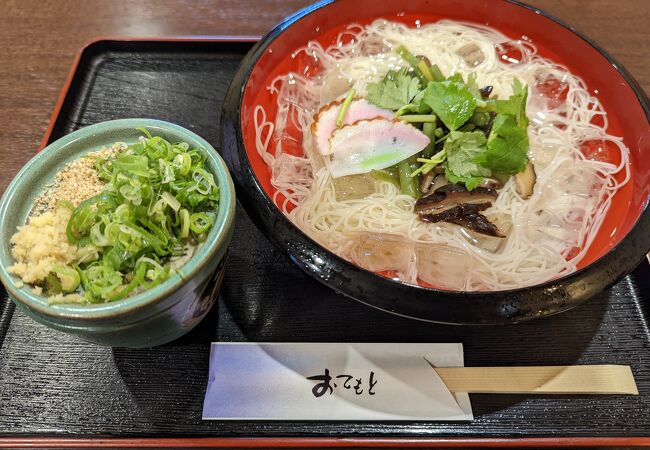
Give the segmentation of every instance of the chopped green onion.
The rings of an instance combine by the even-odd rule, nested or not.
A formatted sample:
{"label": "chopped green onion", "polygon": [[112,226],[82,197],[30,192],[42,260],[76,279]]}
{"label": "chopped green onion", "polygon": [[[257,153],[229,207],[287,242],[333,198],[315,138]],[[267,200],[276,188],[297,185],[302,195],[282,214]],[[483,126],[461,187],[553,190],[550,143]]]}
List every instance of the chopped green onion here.
{"label": "chopped green onion", "polygon": [[186,238],[189,236],[190,226],[190,215],[187,209],[181,209],[179,213],[180,220],[181,224],[181,230],[180,235],[182,238]]}
{"label": "chopped green onion", "polygon": [[191,157],[186,153],[182,153],[175,156],[172,162],[172,164],[178,171],[181,176],[186,176],[189,172],[192,162]]}
{"label": "chopped green onion", "polygon": [[110,240],[108,236],[107,223],[107,219],[102,219],[102,220],[94,224],[91,229],[90,234],[90,240],[94,246],[101,247],[105,247],[110,245]]}
{"label": "chopped green onion", "polygon": [[147,289],[162,282],[172,274],[170,258],[183,253],[184,247],[204,241],[213,225],[219,202],[219,188],[206,163],[207,157],[204,150],[190,147],[188,143],[172,143],[159,136],[152,136],[147,130],[141,129],[146,137],[122,150],[113,160],[96,158],[94,165],[101,179],[107,182],[102,193],[83,202],[75,208],[70,205],[62,205],[73,210],[66,229],[68,241],[78,246],[76,266],[57,268],[46,283],[49,289],[68,292],[82,284],[85,300],[92,303],[118,300],[141,288]]}
{"label": "chopped green onion", "polygon": [[148,177],[149,173],[148,168],[148,160],[146,156],[134,155],[128,154],[130,155],[120,155],[111,163],[114,167],[128,174],[143,177]]}
{"label": "chopped green onion", "polygon": [[205,213],[201,212],[199,213],[195,213],[190,216],[189,226],[190,230],[197,234],[201,234],[209,230],[212,225],[213,221],[211,217]]}
{"label": "chopped green onion", "polygon": [[136,130],[141,132],[149,139],[153,138],[152,137],[152,136],[148,130],[146,128],[142,127],[137,127]]}
{"label": "chopped green onion", "polygon": [[159,170],[161,178],[161,184],[167,184],[175,180],[174,168],[171,162],[159,158]]}
{"label": "chopped green onion", "polygon": [[346,115],[350,105],[356,93],[355,89],[351,89],[340,108],[336,121],[337,128],[342,127]]}
{"label": "chopped green onion", "polygon": [[61,290],[66,293],[72,292],[76,290],[80,283],[80,276],[74,268],[55,265],[52,269],[52,271],[57,277],[60,283]]}
{"label": "chopped green onion", "polygon": [[161,196],[161,200],[162,200],[170,206],[175,212],[180,210],[181,204],[177,199],[167,192],[163,192]]}
{"label": "chopped green onion", "polygon": [[75,210],[75,206],[74,205],[71,201],[65,199],[58,201],[57,206],[59,208],[64,208],[72,212]]}

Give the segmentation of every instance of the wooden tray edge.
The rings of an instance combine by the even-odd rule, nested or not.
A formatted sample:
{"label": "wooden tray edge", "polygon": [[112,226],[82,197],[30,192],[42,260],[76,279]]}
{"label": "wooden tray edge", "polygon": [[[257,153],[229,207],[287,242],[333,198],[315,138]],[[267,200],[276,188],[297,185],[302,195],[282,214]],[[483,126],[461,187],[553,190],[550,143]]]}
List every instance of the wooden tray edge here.
{"label": "wooden tray edge", "polygon": [[323,448],[364,447],[382,448],[389,447],[397,448],[412,447],[509,447],[567,447],[616,446],[635,447],[650,446],[650,437],[601,437],[597,438],[583,437],[517,438],[285,438],[281,437],[275,438],[40,438],[18,437],[16,438],[0,438],[0,448],[32,448],[36,447],[53,448],[202,448],[291,448],[318,447]]}

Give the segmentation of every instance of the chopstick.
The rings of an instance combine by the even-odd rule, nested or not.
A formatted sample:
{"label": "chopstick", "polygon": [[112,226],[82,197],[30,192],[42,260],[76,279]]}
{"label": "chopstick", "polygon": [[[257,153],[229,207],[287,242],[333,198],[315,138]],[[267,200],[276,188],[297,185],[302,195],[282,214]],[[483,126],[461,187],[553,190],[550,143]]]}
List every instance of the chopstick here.
{"label": "chopstick", "polygon": [[585,365],[563,366],[497,367],[449,367],[441,368],[435,367],[427,360],[451,392],[519,394],[525,393],[532,394],[623,394],[638,395],[638,390],[630,367],[621,365]]}

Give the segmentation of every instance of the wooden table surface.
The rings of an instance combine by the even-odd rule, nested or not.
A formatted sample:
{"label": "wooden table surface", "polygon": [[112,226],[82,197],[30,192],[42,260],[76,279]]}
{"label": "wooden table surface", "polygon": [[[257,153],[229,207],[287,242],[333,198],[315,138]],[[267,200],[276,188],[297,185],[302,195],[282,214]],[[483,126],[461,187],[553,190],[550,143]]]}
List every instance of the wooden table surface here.
{"label": "wooden table surface", "polygon": [[[13,176],[36,152],[49,120],[54,105],[76,51],[89,39],[99,36],[247,35],[263,35],[284,17],[308,4],[310,0],[215,0],[211,1],[169,0],[1,0],[0,5],[0,149],[2,159],[0,165],[0,194],[4,191]],[[592,38],[627,68],[646,91],[650,93],[650,0],[525,0],[530,4],[546,10]]]}

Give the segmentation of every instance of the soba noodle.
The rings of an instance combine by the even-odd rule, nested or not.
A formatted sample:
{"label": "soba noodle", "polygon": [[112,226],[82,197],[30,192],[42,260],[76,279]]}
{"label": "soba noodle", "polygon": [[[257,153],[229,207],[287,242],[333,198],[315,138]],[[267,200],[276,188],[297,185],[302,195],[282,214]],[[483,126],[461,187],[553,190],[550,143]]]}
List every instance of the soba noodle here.
{"label": "soba noodle", "polygon": [[[629,179],[628,152],[622,140],[607,133],[607,117],[599,101],[589,93],[583,81],[558,64],[537,55],[536,47],[528,41],[513,41],[491,28],[464,23],[445,21],[410,28],[402,24],[378,20],[367,26],[351,25],[331,48],[323,48],[314,41],[297,51],[321,70],[312,78],[293,72],[279,77],[267,88],[277,97],[277,115],[270,119],[261,105],[254,110],[257,151],[271,170],[271,181],[276,190],[274,200],[290,220],[320,244],[344,258],[373,271],[388,270],[404,282],[417,283],[419,279],[444,288],[463,290],[499,290],[534,285],[574,271],[594,239],[615,194]],[[530,87],[527,109],[530,146],[529,157],[534,165],[537,177],[534,194],[527,200],[518,195],[512,178],[504,185],[492,207],[483,213],[506,233],[505,239],[483,237],[454,224],[421,222],[414,212],[414,200],[389,182],[378,182],[377,192],[361,199],[337,200],[333,180],[313,146],[310,126],[319,107],[353,88],[364,96],[367,83],[381,80],[388,70],[408,66],[393,50],[401,45],[437,64],[445,76],[455,73],[475,74],[479,86],[491,85],[498,98],[509,98],[515,77]],[[581,144],[592,141],[620,149],[619,165],[586,158],[580,150]],[[284,148],[302,146],[304,155],[295,156]],[[302,136],[296,136],[287,131],[289,124],[301,131]],[[544,85],[555,87],[556,97],[543,91]],[[507,62],[502,57],[507,46]],[[467,58],[468,48],[475,58]]]}

